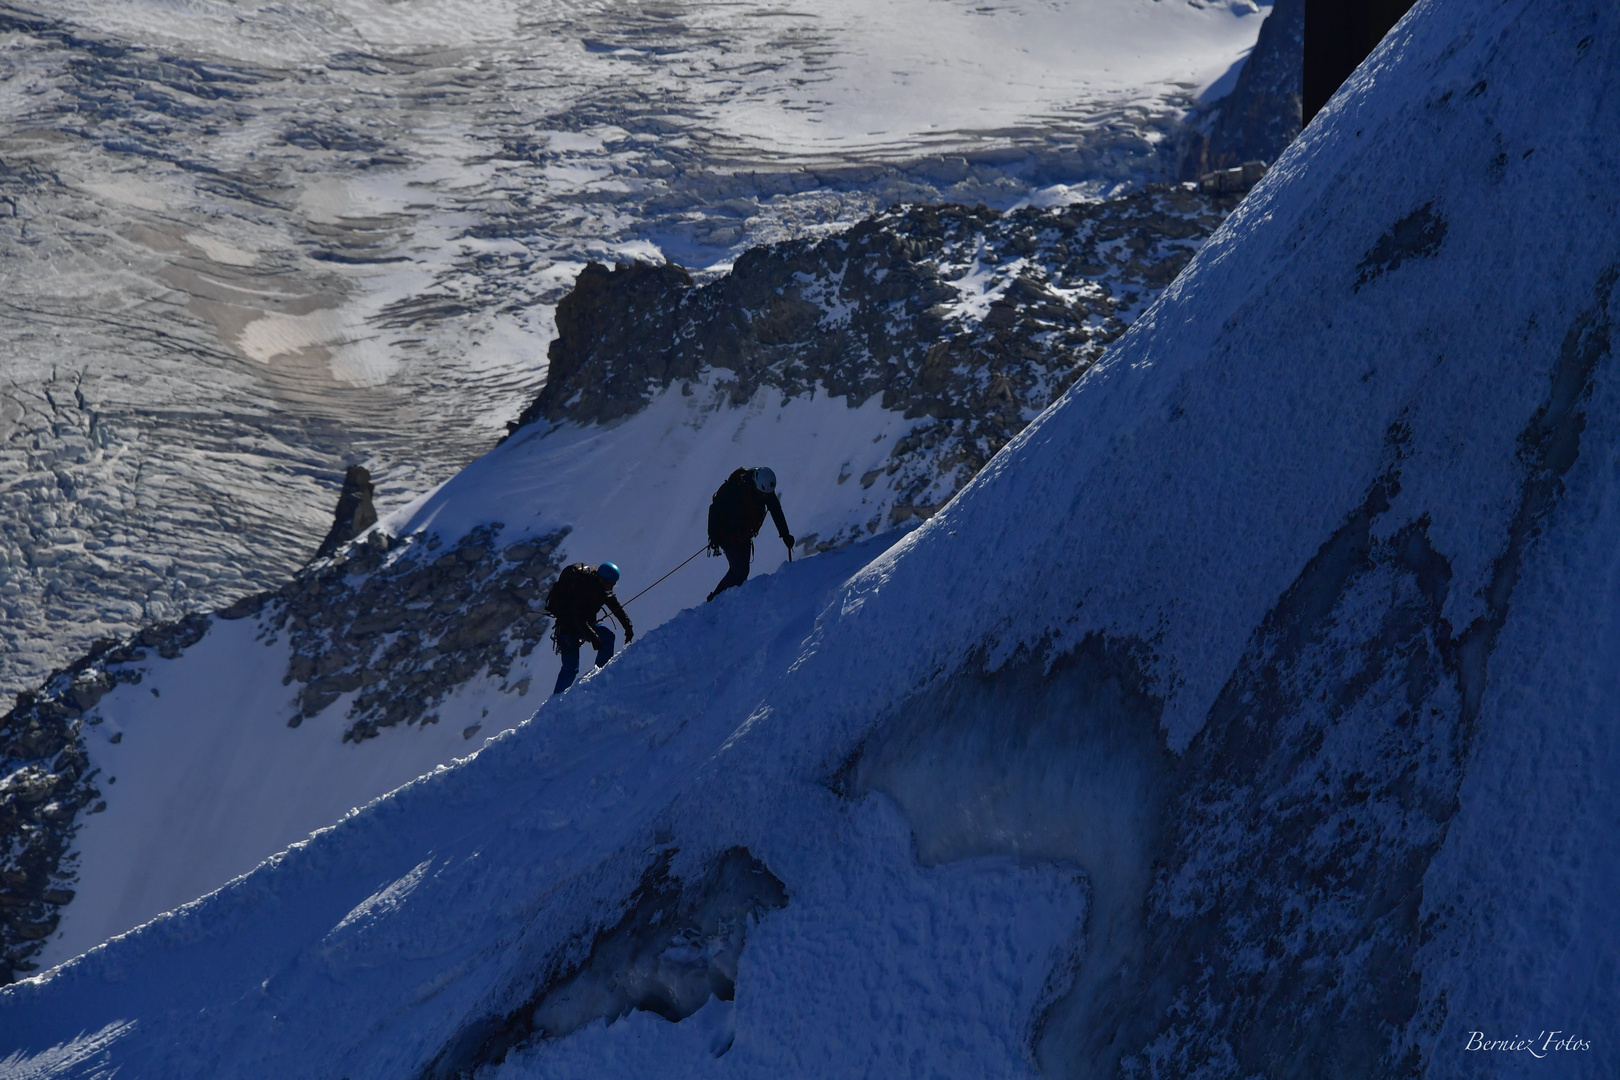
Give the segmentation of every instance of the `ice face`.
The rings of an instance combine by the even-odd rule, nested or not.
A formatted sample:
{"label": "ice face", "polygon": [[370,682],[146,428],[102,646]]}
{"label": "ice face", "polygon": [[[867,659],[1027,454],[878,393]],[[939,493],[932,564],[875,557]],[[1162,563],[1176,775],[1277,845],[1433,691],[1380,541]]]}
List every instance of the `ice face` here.
{"label": "ice face", "polygon": [[1141,969],[1148,934],[1142,915],[1169,827],[1166,816],[1179,766],[1158,731],[1162,703],[1148,693],[1139,661],[1142,645],[1091,638],[1050,665],[1045,658],[1032,658],[991,673],[970,669],[898,708],[892,718],[879,724],[846,766],[837,786],[853,798],[874,790],[893,798],[911,829],[920,863],[934,865],[996,855],[1072,866],[1087,881],[1089,896],[1083,960],[1063,994],[1040,1015],[1034,1054],[1051,1075],[1087,1075],[1083,1068],[1096,1063],[1095,1076],[1108,1075],[1109,1021],[1131,972]]}

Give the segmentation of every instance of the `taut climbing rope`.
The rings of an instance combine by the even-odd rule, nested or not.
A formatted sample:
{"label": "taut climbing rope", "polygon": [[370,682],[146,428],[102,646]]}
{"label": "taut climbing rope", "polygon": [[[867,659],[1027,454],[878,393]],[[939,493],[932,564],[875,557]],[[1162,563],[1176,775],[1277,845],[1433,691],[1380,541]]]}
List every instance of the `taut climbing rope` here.
{"label": "taut climbing rope", "polygon": [[670,571],[623,603],[625,607],[660,584],[709,548],[706,544],[695,552]]}

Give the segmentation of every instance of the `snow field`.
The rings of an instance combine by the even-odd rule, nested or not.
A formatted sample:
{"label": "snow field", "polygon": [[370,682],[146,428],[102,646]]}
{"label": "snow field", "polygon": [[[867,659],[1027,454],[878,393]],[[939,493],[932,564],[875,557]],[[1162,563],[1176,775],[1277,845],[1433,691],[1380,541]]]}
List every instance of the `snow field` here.
{"label": "snow field", "polygon": [[[420,726],[383,747],[342,743],[347,697],[297,729],[288,728],[297,686],[282,686],[288,658],[285,644],[264,642],[259,620],[216,621],[201,641],[174,660],[151,664],[140,684],[115,688],[97,707],[105,722],[88,729],[91,766],[101,769],[106,812],[86,816],[75,843],[79,865],[76,893],[40,963],[57,964],[248,872],[264,859],[388,791],[481,745],[484,737],[514,725],[531,714],[539,696],[502,695],[491,685],[470,685],[450,703],[453,714],[471,720]],[[480,724],[477,742],[462,736],[465,727]]]}
{"label": "snow field", "polygon": [[[338,817],[527,719],[554,686],[560,661],[547,644],[514,661],[506,679],[478,678],[460,688],[440,711],[440,723],[386,732],[363,746],[343,742],[350,694],[293,730],[296,686],[284,686],[288,649],[257,618],[214,622],[203,641],[172,662],[149,658],[141,684],[121,686],[103,699],[88,747],[92,766],[118,782],[103,786],[109,810],[87,817],[78,838],[78,892],[40,961],[48,967],[210,891]],[[452,543],[476,526],[502,520],[501,545],[570,525],[562,561],[617,561],[624,575],[617,593],[627,601],[705,544],[708,496],[738,464],[772,464],[789,524],[799,536],[830,535],[864,522],[863,504],[883,505],[887,477],[860,490],[859,477],[884,465],[895,441],[914,425],[871,400],[857,410],[824,394],[782,401],[763,390],[743,409],[721,404],[712,385],[699,384],[689,397],[673,386],[643,412],[609,427],[530,427],[435,491],[379,523],[394,535],[429,531]],[[632,604],[628,612],[642,635],[686,607],[700,604],[725,571],[724,560],[701,557]],[[768,522],[757,544],[754,573],[769,573],[786,562],[786,552]],[[527,693],[501,693],[527,678]],[[593,677],[586,648],[582,680]]]}
{"label": "snow field", "polygon": [[[864,490],[860,478],[886,465],[896,442],[921,422],[884,410],[876,396],[856,408],[819,390],[810,397],[784,398],[764,387],[742,408],[727,405],[723,386],[730,373],[716,368],[701,382],[669,386],[642,412],[608,425],[531,425],[437,489],[382,519],[377,527],[396,537],[428,532],[452,542],[477,525],[503,522],[502,543],[570,526],[562,547],[566,562],[616,562],[624,575],[615,591],[627,601],[706,545],[709,498],[735,467],[768,465],[776,472],[785,519],[796,539],[833,536],[848,528],[887,529],[888,477],[880,476]],[[649,629],[703,600],[726,571],[725,560],[701,556],[627,608],[636,627]],[[787,561],[787,552],[768,518],[755,544],[753,574],[768,574]],[[536,670],[555,676],[557,660],[542,658]]]}

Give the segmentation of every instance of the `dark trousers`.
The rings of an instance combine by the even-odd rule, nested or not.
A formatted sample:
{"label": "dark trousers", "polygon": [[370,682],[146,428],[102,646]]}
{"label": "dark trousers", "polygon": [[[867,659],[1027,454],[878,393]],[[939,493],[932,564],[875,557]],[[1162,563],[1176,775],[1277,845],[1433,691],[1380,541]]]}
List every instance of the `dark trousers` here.
{"label": "dark trousers", "polygon": [[[572,685],[578,674],[580,663],[580,652],[585,639],[558,631],[557,639],[562,665],[553,693],[560,693]],[[600,642],[594,665],[599,668],[606,664],[613,654],[616,641],[614,633],[604,624],[595,624],[594,630]]]}
{"label": "dark trousers", "polygon": [[728,571],[710,595],[710,600],[725,590],[744,583],[749,576],[752,551],[752,539],[721,544],[721,548],[728,562]]}

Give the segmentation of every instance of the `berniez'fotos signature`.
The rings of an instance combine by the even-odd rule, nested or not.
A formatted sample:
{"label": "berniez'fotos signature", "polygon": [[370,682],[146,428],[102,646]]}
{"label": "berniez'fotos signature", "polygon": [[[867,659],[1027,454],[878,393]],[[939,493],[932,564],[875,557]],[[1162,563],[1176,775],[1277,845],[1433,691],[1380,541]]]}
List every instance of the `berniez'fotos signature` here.
{"label": "berniez'fotos signature", "polygon": [[1554,1054],[1590,1050],[1591,1042],[1560,1031],[1541,1031],[1536,1038],[1490,1039],[1482,1031],[1469,1031],[1465,1049],[1469,1051],[1524,1052],[1538,1059]]}

